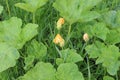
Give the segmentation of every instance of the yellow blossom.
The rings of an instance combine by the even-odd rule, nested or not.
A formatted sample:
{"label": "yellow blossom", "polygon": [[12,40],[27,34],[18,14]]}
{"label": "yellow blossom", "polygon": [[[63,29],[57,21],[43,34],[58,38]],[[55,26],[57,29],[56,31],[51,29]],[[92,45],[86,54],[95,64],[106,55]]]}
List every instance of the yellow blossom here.
{"label": "yellow blossom", "polygon": [[63,24],[64,24],[64,18],[59,18],[59,20],[57,22],[57,29],[60,30],[61,29]]}
{"label": "yellow blossom", "polygon": [[83,39],[86,43],[89,39],[89,37],[87,33],[86,32],[83,36]]}
{"label": "yellow blossom", "polygon": [[65,42],[63,38],[62,38],[60,34],[57,34],[53,41],[54,43],[60,45],[58,46],[63,47],[64,46],[64,42]]}

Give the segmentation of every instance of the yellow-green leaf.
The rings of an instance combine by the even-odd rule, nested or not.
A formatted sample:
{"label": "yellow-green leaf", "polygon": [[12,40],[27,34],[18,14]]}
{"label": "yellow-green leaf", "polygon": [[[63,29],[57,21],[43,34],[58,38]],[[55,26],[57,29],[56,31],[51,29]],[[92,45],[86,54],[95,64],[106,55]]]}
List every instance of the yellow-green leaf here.
{"label": "yellow-green leaf", "polygon": [[55,71],[54,67],[49,63],[40,62],[36,64],[35,67],[28,71],[24,76],[20,77],[20,80],[56,80],[55,77],[56,69]]}
{"label": "yellow-green leaf", "polygon": [[83,22],[90,21],[99,17],[99,13],[95,12],[97,11],[91,12],[90,9],[92,8],[100,2],[102,1],[100,0],[57,0],[53,3],[53,7],[61,13],[59,14],[67,20],[65,21],[67,21],[72,24],[72,23],[77,22],[81,22],[82,21]]}
{"label": "yellow-green leaf", "polygon": [[103,79],[104,80],[116,80],[112,77],[108,76],[104,76]]}
{"label": "yellow-green leaf", "polygon": [[62,57],[60,58],[62,58],[64,62],[69,63],[75,63],[83,60],[83,59],[80,54],[77,53],[76,50],[72,49],[66,49],[61,51]]}
{"label": "yellow-green leaf", "polygon": [[62,65],[61,63],[57,69],[56,77],[57,79],[55,80],[84,80],[84,78],[82,74],[78,69],[77,65],[73,63],[63,63]]}
{"label": "yellow-green leaf", "polygon": [[16,61],[19,57],[20,56],[19,53],[16,48],[15,48],[11,46],[6,43],[0,43],[0,72],[1,72],[11,67],[15,66],[16,62]]}
{"label": "yellow-green leaf", "polygon": [[120,65],[120,61],[118,60],[120,56],[119,48],[113,45],[108,45],[110,46],[107,46],[101,49],[101,54],[98,59],[97,58],[96,64],[102,63],[103,67],[107,68],[107,72],[112,75],[115,75],[119,69]]}
{"label": "yellow-green leaf", "polygon": [[25,10],[29,12],[33,12],[32,13],[36,12],[37,9],[41,7],[46,3],[47,3],[48,0],[23,0],[27,3],[16,3],[15,6]]}
{"label": "yellow-green leaf", "polygon": [[22,27],[22,20],[16,17],[13,17],[8,20],[2,21],[0,23],[0,43],[3,42],[5,42],[12,46],[13,46],[18,49],[21,49],[25,43],[31,39],[38,34],[37,29],[38,25],[36,24],[28,23],[27,26],[26,24],[24,28],[20,28]]}

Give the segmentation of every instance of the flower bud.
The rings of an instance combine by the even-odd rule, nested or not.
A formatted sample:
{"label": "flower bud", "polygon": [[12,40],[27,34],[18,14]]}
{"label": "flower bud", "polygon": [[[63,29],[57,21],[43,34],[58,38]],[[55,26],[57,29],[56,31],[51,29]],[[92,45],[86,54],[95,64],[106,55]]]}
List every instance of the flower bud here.
{"label": "flower bud", "polygon": [[83,36],[83,40],[86,42],[89,41],[89,37],[87,33],[86,32]]}
{"label": "flower bud", "polygon": [[63,47],[64,45],[64,40],[61,36],[60,34],[57,34],[53,41],[54,43],[60,45],[58,46]]}
{"label": "flower bud", "polygon": [[62,24],[64,24],[64,18],[59,18],[59,20],[57,22],[57,28],[59,31],[62,27]]}

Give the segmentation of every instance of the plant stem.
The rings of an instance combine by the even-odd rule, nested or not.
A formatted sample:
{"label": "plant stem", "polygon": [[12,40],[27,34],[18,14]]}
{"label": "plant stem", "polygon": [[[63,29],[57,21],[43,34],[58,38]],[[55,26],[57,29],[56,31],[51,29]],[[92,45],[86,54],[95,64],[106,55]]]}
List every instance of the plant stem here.
{"label": "plant stem", "polygon": [[87,42],[85,42],[80,52],[81,53],[82,53],[87,44]]}
{"label": "plant stem", "polygon": [[56,50],[57,50],[59,55],[60,55],[61,58],[62,56],[62,55],[58,48],[55,46]]}
{"label": "plant stem", "polygon": [[88,80],[91,80],[91,74],[90,69],[88,56],[86,57],[87,59],[87,63],[88,67],[87,65],[88,69]]}
{"label": "plant stem", "polygon": [[69,26],[68,35],[70,35],[71,29],[71,23]]}
{"label": "plant stem", "polygon": [[35,12],[33,12],[33,23],[35,23]]}
{"label": "plant stem", "polygon": [[6,4],[9,16],[10,18],[10,10],[8,2],[8,0],[6,0]]}
{"label": "plant stem", "polygon": [[118,80],[118,75],[116,73],[116,80]]}
{"label": "plant stem", "polygon": [[66,43],[69,41],[70,37],[71,27],[71,23],[69,26],[67,37]]}

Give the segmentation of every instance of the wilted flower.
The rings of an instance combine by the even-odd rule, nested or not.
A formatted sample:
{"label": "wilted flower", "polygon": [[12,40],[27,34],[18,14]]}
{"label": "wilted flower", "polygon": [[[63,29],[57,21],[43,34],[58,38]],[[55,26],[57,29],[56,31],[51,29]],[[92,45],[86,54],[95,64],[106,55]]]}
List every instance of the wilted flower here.
{"label": "wilted flower", "polygon": [[60,34],[57,34],[53,41],[54,43],[60,45],[58,46],[63,47],[64,46],[64,42],[65,42],[63,38],[62,38]]}
{"label": "wilted flower", "polygon": [[89,39],[89,37],[87,33],[86,32],[83,36],[83,39],[86,43]]}
{"label": "wilted flower", "polygon": [[57,22],[57,28],[59,31],[62,27],[62,24],[64,24],[64,18],[59,18],[59,20]]}

